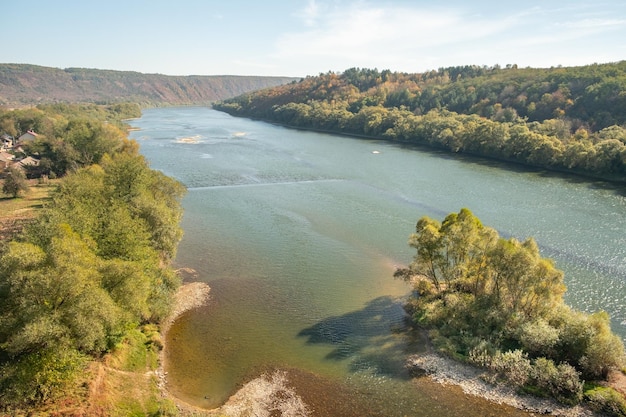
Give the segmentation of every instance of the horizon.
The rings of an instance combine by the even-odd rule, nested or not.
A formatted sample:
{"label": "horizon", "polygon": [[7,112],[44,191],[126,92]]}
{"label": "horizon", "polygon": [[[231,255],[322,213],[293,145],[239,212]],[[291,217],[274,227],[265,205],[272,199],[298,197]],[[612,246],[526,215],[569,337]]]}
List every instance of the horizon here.
{"label": "horizon", "polygon": [[81,2],[74,0],[55,2],[35,0],[3,5],[4,22],[29,22],[21,30],[6,30],[0,61],[61,69],[76,68],[134,72],[175,76],[246,76],[303,77],[355,68],[388,69],[395,72],[420,73],[447,67],[474,65],[481,67],[516,65],[520,68],[572,67],[624,61],[626,53],[626,2],[619,0],[555,0],[548,3],[537,0],[530,0],[524,4],[481,0],[469,5],[461,0],[451,0],[444,6],[434,6],[424,0],[297,0],[290,2],[271,0],[261,3],[239,0],[216,4],[195,0],[181,0],[174,4],[165,0],[157,0],[147,5],[138,1]]}
{"label": "horizon", "polygon": [[[143,75],[156,75],[170,77],[254,77],[277,78],[305,78],[311,76],[316,76],[320,74],[308,74],[304,76],[270,75],[266,75],[252,74],[248,75],[232,74],[188,74],[172,75],[160,73],[151,73],[132,70],[119,70],[103,68],[79,67],[69,67],[63,68],[27,63],[5,62],[0,65],[10,65],[31,66],[58,70],[63,71],[78,69],[79,70],[107,71],[116,72],[124,72],[137,73]],[[566,68],[572,68],[596,65],[604,65],[617,64],[626,61],[626,59],[609,62],[596,62],[588,64],[566,66],[560,65],[545,67],[530,67],[532,66],[523,67],[517,66],[516,69],[543,69]],[[407,74],[420,74],[432,71],[436,71],[449,68],[469,66],[474,66],[471,64],[453,66],[427,69],[423,71],[416,72]],[[389,70],[392,72],[399,72],[408,73],[405,71],[397,71],[391,68],[363,67],[351,67],[353,68],[382,70]],[[351,68],[346,68],[339,71],[331,71],[337,74],[340,74]],[[494,66],[482,65],[478,67],[494,68]],[[500,65],[501,69],[510,69],[509,67]]]}

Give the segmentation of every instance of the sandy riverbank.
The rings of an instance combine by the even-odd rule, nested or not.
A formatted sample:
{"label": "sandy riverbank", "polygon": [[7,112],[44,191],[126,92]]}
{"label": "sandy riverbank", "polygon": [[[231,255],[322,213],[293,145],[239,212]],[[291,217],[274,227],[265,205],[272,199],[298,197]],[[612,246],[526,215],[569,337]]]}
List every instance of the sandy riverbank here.
{"label": "sandy riverbank", "polygon": [[[240,417],[247,416],[268,417],[278,415],[284,417],[308,417],[311,413],[301,397],[289,386],[286,372],[278,370],[261,376],[247,383],[220,408],[213,410],[205,410],[186,403],[172,395],[167,388],[167,374],[164,370],[165,366],[167,346],[166,341],[167,332],[173,323],[184,313],[204,305],[210,301],[210,288],[206,283],[198,282],[192,282],[182,285],[175,295],[171,314],[163,324],[161,329],[163,345],[160,357],[160,365],[156,373],[161,394],[175,403],[182,416],[217,416]],[[195,277],[195,271],[186,268],[178,271],[184,276]]]}

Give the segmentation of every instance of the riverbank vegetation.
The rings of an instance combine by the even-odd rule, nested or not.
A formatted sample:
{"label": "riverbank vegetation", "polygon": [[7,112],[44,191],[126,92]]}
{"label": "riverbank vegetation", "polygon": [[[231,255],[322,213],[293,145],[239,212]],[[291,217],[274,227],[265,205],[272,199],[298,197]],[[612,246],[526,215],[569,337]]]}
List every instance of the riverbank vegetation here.
{"label": "riverbank vegetation", "polygon": [[607,179],[626,181],[626,60],[618,63],[565,68],[536,69],[511,66],[505,68],[468,66],[445,68],[425,73],[413,74],[353,68],[341,73],[331,72],[303,79],[299,82],[246,94],[214,104],[214,108],[236,115],[266,120],[294,127],[386,139],[404,143],[426,145],[454,152],[477,155],[549,169],[576,173]]}
{"label": "riverbank vegetation", "polygon": [[[39,213],[26,223],[22,231],[3,243],[0,253],[0,414],[18,415],[62,398],[86,398],[90,381],[85,375],[92,375],[106,353],[115,352],[113,361],[119,374],[140,370],[142,380],[146,370],[153,369],[160,342],[155,332],[158,323],[168,315],[172,297],[181,280],[169,266],[182,234],[179,224],[182,213],[180,202],[185,190],[180,183],[150,168],[138,151],[138,145],[127,138],[120,119],[134,115],[135,105],[106,108],[93,106],[63,105],[0,113],[0,127],[18,130],[38,128],[41,133],[35,141],[24,146],[24,151],[50,161],[39,174],[59,177]],[[128,405],[158,412],[161,406],[172,408],[157,396],[147,405]],[[95,414],[110,415],[111,409],[93,410]]]}
{"label": "riverbank vegetation", "polygon": [[449,214],[442,222],[426,217],[420,218],[408,244],[417,251],[410,265],[395,272],[395,276],[411,283],[415,290],[406,307],[414,323],[427,329],[434,346],[440,351],[452,357],[487,369],[490,380],[495,383],[503,381],[528,393],[550,396],[566,404],[576,404],[584,400],[599,410],[621,416],[626,415],[626,399],[605,384],[610,372],[621,372],[626,365],[624,347],[620,338],[611,332],[609,318],[605,312],[587,314],[574,310],[564,303],[562,296],[565,291],[562,272],[549,259],[541,258],[536,242],[531,238],[522,241],[501,238],[495,230],[482,224],[469,210],[463,209],[458,213]]}

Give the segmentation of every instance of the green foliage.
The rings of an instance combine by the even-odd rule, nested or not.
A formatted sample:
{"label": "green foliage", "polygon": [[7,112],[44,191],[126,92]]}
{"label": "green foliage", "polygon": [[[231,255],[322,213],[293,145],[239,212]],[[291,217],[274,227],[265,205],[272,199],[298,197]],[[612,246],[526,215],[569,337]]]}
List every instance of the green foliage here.
{"label": "green foliage", "polygon": [[578,373],[574,367],[566,363],[562,363],[555,365],[553,361],[545,358],[539,357],[535,362],[532,368],[531,375],[532,384],[551,396],[563,403],[570,404],[577,404],[582,400],[583,390],[583,383],[580,381]]}
{"label": "green foliage", "polygon": [[621,417],[626,417],[626,399],[620,393],[609,387],[595,386],[584,391],[584,398],[591,408],[608,416]]}
{"label": "green foliage", "polygon": [[409,237],[409,245],[417,250],[413,261],[407,268],[396,270],[395,276],[413,284],[416,291],[406,307],[416,323],[429,329],[434,345],[451,356],[462,357],[489,369],[494,380],[506,379],[517,386],[534,387],[535,392],[546,393],[565,403],[577,403],[582,397],[581,376],[585,379],[605,379],[611,369],[621,369],[626,362],[623,343],[620,338],[611,332],[609,318],[605,311],[589,315],[571,309],[561,300],[565,289],[562,272],[556,269],[550,260],[542,258],[534,240],[501,239],[496,231],[483,225],[469,210],[463,209],[458,213],[452,213],[441,222],[425,217],[417,221],[416,232]]}
{"label": "green foliage", "polygon": [[[11,399],[5,404],[12,407],[43,400],[59,393],[77,369],[77,358],[97,357],[110,350],[128,334],[134,345],[132,364],[141,356],[145,368],[148,355],[153,363],[159,341],[132,330],[142,323],[157,322],[168,314],[172,295],[180,284],[180,278],[168,266],[182,235],[179,224],[182,213],[180,202],[185,190],[181,184],[149,168],[144,158],[136,153],[137,148],[120,135],[119,131],[90,119],[78,119],[62,128],[69,134],[67,142],[77,154],[73,161],[79,165],[59,183],[38,219],[26,227],[20,239],[8,243],[0,255],[0,365],[5,371],[0,382],[0,397]],[[141,342],[135,341],[137,333],[141,335]],[[27,384],[27,378],[35,378],[32,384]]]}
{"label": "green foliage", "polygon": [[28,243],[11,242],[1,261],[3,265],[0,278],[6,289],[3,299],[2,314],[3,333],[8,332],[0,340],[0,347],[14,357],[41,349],[52,348],[64,349],[68,346],[86,353],[101,352],[107,349],[122,332],[123,324],[119,322],[121,311],[101,287],[97,267],[98,261],[88,241],[83,240],[66,226],[61,228],[45,250]]}
{"label": "green foliage", "polygon": [[116,352],[115,356],[123,360],[114,364],[116,369],[129,372],[145,373],[146,369],[152,368],[152,360],[148,357],[155,353],[152,349],[152,344],[148,342],[147,336],[138,329],[134,329],[127,332],[125,336],[115,348]]}
{"label": "green foliage", "polygon": [[527,384],[531,373],[535,369],[525,353],[518,349],[517,350],[504,352],[498,351],[490,357],[488,367],[495,375],[497,379],[504,380],[513,384],[514,386],[521,387]]}
{"label": "green foliage", "polygon": [[40,160],[40,165],[27,167],[28,177],[38,177],[45,175],[56,177],[61,176],[70,171],[93,164],[99,164],[105,154],[113,154],[121,152],[136,154],[137,146],[127,139],[125,131],[128,127],[122,119],[129,117],[136,117],[141,114],[137,104],[121,103],[107,106],[91,104],[64,104],[42,105],[35,109],[6,111],[0,111],[0,133],[7,133],[16,137],[30,129],[39,133],[35,141],[23,144],[23,148],[27,155],[33,156]]}
{"label": "green foliage", "polygon": [[619,63],[581,67],[544,69],[492,68],[471,66],[446,68],[421,74],[394,73],[387,71],[352,68],[341,74],[331,72],[314,77],[308,77],[296,83],[246,94],[214,104],[215,108],[237,115],[271,120],[291,126],[375,137],[408,143],[423,144],[452,151],[474,154],[541,167],[621,180],[626,180],[626,98],[626,60]]}
{"label": "green foliage", "polygon": [[26,177],[23,171],[19,169],[11,167],[7,172],[4,180],[2,189],[3,193],[12,196],[13,198],[17,198],[22,194],[29,191],[30,188],[27,182]]}
{"label": "green foliage", "polygon": [[3,362],[0,366],[0,409],[8,410],[38,403],[56,398],[76,381],[87,364],[87,357],[75,350],[69,349],[60,350],[50,349],[44,349],[24,355],[13,361]]}

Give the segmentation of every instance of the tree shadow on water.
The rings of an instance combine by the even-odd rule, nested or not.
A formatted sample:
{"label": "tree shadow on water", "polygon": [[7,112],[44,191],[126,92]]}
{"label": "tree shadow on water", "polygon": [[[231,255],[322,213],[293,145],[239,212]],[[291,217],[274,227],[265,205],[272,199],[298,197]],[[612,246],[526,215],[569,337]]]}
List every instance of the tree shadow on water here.
{"label": "tree shadow on water", "polygon": [[405,366],[405,359],[409,338],[406,333],[406,315],[403,309],[403,301],[387,296],[383,296],[368,302],[363,309],[324,319],[300,332],[299,336],[308,338],[307,344],[322,344],[335,346],[326,356],[327,360],[341,361],[348,360],[351,372],[368,371],[389,377],[409,379]]}

